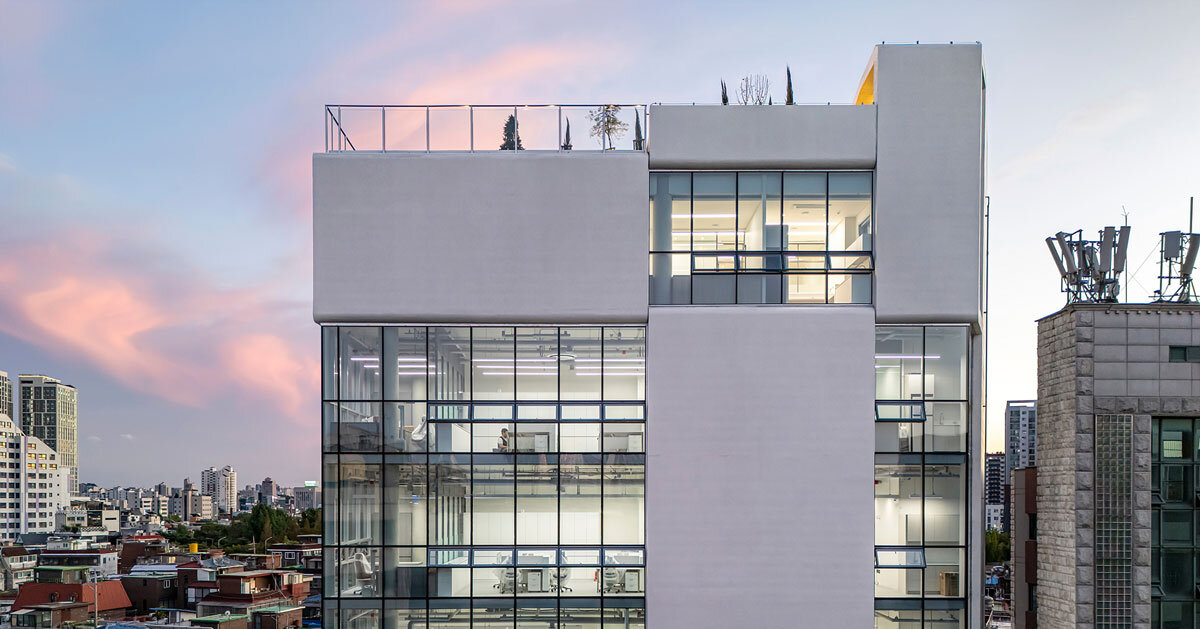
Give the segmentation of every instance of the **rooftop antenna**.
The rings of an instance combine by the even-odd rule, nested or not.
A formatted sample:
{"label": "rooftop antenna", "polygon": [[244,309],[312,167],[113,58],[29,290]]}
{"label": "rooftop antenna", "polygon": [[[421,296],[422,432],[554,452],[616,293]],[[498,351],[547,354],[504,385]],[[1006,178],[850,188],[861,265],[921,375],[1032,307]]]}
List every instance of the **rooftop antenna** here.
{"label": "rooftop antenna", "polygon": [[1130,230],[1128,224],[1118,228],[1110,226],[1099,231],[1099,240],[1084,240],[1082,229],[1071,232],[1059,232],[1045,240],[1060,275],[1063,292],[1067,294],[1067,303],[1118,303],[1120,291],[1119,277],[1125,270]]}
{"label": "rooftop antenna", "polygon": [[1160,233],[1159,287],[1154,296],[1156,302],[1192,303],[1197,297],[1193,280],[1193,274],[1197,257],[1200,252],[1200,236],[1193,232],[1194,206],[1194,197],[1189,198],[1189,228],[1187,233],[1172,231]]}

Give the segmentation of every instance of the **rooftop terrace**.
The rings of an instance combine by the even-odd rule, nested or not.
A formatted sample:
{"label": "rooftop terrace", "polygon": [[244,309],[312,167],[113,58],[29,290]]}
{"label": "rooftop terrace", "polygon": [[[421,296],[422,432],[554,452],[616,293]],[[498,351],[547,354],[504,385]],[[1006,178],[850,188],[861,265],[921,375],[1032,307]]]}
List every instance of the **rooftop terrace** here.
{"label": "rooftop terrace", "polygon": [[631,151],[644,150],[648,129],[647,106],[626,104],[570,105],[325,105],[325,152],[362,151],[388,152],[393,151],[471,151],[526,150],[557,151],[569,150],[592,151],[618,150]]}

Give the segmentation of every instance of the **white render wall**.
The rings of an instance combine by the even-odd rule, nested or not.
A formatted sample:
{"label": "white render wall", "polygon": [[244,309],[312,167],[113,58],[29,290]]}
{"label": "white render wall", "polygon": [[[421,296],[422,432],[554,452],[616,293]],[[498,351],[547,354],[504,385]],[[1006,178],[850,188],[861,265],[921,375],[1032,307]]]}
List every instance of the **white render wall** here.
{"label": "white render wall", "polygon": [[876,47],[875,100],[878,111],[875,210],[876,311],[880,322],[980,323],[982,289],[984,109],[982,46],[970,45],[884,45]]}
{"label": "white render wall", "polygon": [[314,319],[318,322],[636,323],[646,321],[648,298],[648,169],[644,152],[494,152],[318,154],[314,156]]}
{"label": "white render wall", "polygon": [[875,162],[875,107],[850,105],[808,105],[790,106],[652,105],[648,115],[650,129],[648,147],[651,168],[662,169],[760,168],[773,169],[860,169],[873,167]]}
{"label": "white render wall", "polygon": [[873,573],[873,479],[874,317],[871,307],[813,307],[651,307],[648,330],[647,387],[647,610],[655,629],[710,627],[872,627]]}

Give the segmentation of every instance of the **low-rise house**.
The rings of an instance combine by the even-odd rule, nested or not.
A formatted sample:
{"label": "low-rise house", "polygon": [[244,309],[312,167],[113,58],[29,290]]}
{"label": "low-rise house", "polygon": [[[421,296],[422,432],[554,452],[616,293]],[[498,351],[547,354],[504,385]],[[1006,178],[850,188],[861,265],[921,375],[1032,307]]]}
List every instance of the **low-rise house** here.
{"label": "low-rise house", "polygon": [[177,607],[188,609],[196,609],[198,603],[208,595],[217,591],[218,587],[217,579],[219,575],[232,572],[240,572],[244,570],[244,564],[222,555],[218,555],[200,560],[193,561],[179,565],[177,572],[179,576]]}
{"label": "low-rise house", "polygon": [[3,573],[0,577],[0,589],[7,591],[15,591],[24,583],[34,581],[34,569],[37,565],[37,555],[21,546],[9,546],[0,548],[0,569]]}
{"label": "low-rise house", "polygon": [[39,556],[39,566],[88,566],[98,578],[103,578],[117,574],[118,570],[118,558],[116,550],[109,548],[101,549],[63,550],[44,550]]}
{"label": "low-rise house", "polygon": [[302,542],[300,543],[274,544],[268,548],[268,553],[280,555],[281,559],[281,566],[287,568],[320,569],[322,554],[320,542]]}
{"label": "low-rise house", "polygon": [[208,616],[201,616],[191,619],[191,626],[196,627],[204,627],[212,629],[250,629],[250,616],[243,614],[215,614]]}
{"label": "low-rise house", "polygon": [[133,565],[137,564],[143,558],[148,558],[167,553],[169,549],[168,541],[162,535],[133,535],[122,538],[118,560],[118,572],[124,574],[129,572]]}
{"label": "low-rise house", "polygon": [[152,573],[147,572],[123,575],[119,579],[130,600],[132,608],[132,613],[139,616],[149,614],[154,608],[173,607],[178,599],[178,576],[173,570],[172,572]]}
{"label": "low-rise house", "polygon": [[13,614],[27,608],[48,603],[69,602],[88,602],[88,615],[97,614],[100,618],[108,620],[120,620],[125,618],[131,606],[130,601],[121,582],[116,580],[87,582],[87,567],[83,566],[38,568],[36,582],[23,584],[12,607]]}
{"label": "low-rise house", "polygon": [[245,563],[245,570],[277,570],[282,568],[282,556],[275,553],[263,554],[240,553],[228,555],[233,559]]}
{"label": "low-rise house", "polygon": [[85,602],[56,602],[31,605],[10,615],[10,624],[14,627],[27,627],[52,629],[67,626],[71,624],[81,624],[88,621],[90,605]]}
{"label": "low-rise house", "polygon": [[308,595],[310,580],[298,572],[285,570],[260,570],[227,573],[217,577],[218,589],[207,596],[197,604],[197,612],[202,615],[221,614],[227,612],[231,614],[249,614],[259,609],[299,606]]}

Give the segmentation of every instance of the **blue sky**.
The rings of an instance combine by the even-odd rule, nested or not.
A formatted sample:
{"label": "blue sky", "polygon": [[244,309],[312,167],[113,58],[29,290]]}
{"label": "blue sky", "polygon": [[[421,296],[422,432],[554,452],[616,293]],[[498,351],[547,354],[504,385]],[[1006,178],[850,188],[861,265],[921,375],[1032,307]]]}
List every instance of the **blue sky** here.
{"label": "blue sky", "polygon": [[[998,421],[1004,400],[1035,397],[1034,319],[1053,312],[1063,302],[1042,239],[1052,232],[1121,223],[1123,206],[1135,231],[1130,256],[1132,298],[1144,299],[1156,286],[1153,252],[1158,231],[1185,228],[1188,196],[1198,193],[1200,52],[1192,31],[1200,19],[1197,3],[958,3],[623,3],[497,2],[480,3],[146,2],[0,2],[0,370],[51,374],[80,387],[81,480],[112,484],[178,483],[209,465],[234,464],[246,484],[270,475],[287,485],[318,477],[317,328],[311,321],[311,154],[323,147],[321,108],[324,103],[707,102],[718,100],[718,80],[767,73],[781,98],[784,66],[791,65],[798,102],[849,102],[874,45],[881,41],[982,41],[988,90],[989,187],[992,203],[991,417]],[[1001,448],[1002,434],[993,423],[989,448]]]}

